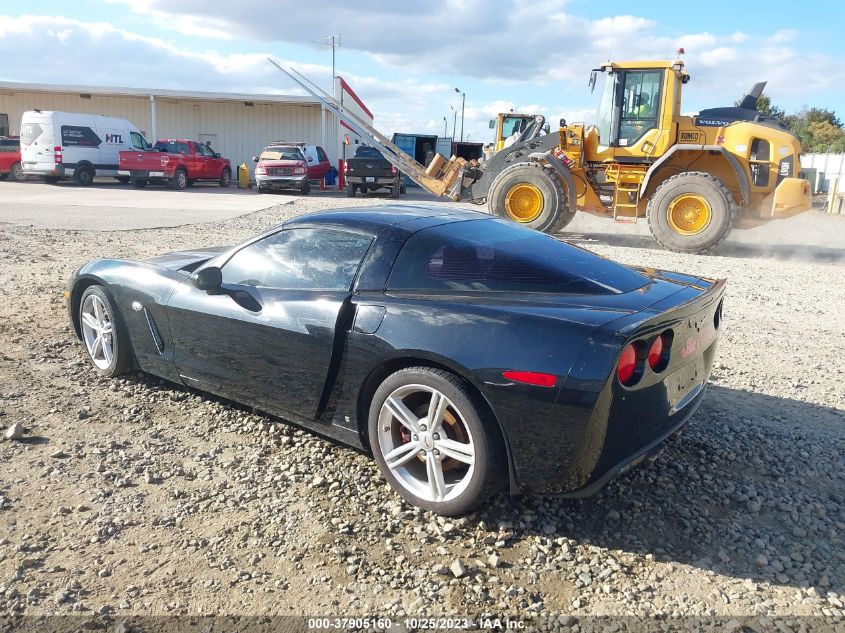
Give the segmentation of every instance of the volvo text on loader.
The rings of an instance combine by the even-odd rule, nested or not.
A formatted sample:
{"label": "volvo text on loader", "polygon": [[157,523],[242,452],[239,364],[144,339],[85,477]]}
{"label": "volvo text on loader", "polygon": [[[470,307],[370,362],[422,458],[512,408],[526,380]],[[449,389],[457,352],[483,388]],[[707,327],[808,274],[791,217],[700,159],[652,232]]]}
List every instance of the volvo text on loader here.
{"label": "volvo text on loader", "polygon": [[774,219],[789,217],[810,208],[810,184],[798,177],[800,142],[781,121],[756,110],[756,103],[765,84],[757,83],[739,106],[706,109],[693,116],[681,115],[681,91],[689,79],[682,61],[607,62],[592,72],[589,84],[594,87],[599,76],[604,77],[596,125],[567,124],[562,119],[558,133],[542,134],[543,122],[537,119],[520,139],[482,162],[436,156],[426,168],[418,164],[376,130],[295,70],[280,68],[359,133],[381,149],[385,158],[433,194],[487,205],[491,213],[545,232],[563,230],[578,210],[630,223],[646,217],[654,239],[666,249],[703,254],[723,241],[733,228],[750,228]]}

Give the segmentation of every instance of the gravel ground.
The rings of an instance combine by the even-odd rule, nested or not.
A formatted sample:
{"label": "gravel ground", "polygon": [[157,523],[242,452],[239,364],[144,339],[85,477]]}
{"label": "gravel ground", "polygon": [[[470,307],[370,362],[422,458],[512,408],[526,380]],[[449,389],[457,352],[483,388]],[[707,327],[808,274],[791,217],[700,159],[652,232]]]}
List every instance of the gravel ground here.
{"label": "gravel ground", "polygon": [[368,456],[230,403],[137,373],[116,381],[97,378],[69,329],[61,290],[74,267],[95,256],[143,257],[186,247],[233,243],[294,214],[333,206],[381,203],[387,200],[340,200],[322,196],[217,223],[132,232],[83,232],[0,226],[0,429],[21,424],[24,437],[0,442],[0,614],[319,614],[442,615],[504,613],[565,627],[587,615],[642,615],[668,617],[782,616],[790,631],[808,625],[843,626],[845,611],[845,322],[844,245],[845,219],[813,212],[782,223],[780,237],[766,227],[736,236],[714,256],[683,256],[658,250],[642,232],[588,217],[576,219],[570,234],[575,241],[622,262],[729,278],[723,335],[708,396],[688,428],[655,462],[616,480],[594,498],[578,501],[500,494],[480,513],[451,521],[411,508],[391,492]]}

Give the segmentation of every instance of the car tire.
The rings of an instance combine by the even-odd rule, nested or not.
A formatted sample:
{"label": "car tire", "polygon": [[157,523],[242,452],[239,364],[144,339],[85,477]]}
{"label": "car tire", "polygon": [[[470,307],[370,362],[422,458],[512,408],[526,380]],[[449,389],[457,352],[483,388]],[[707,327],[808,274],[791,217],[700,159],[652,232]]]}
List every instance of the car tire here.
{"label": "car tire", "polygon": [[268,192],[268,189],[265,187],[258,185],[257,188],[258,193],[260,194],[264,194]]}
{"label": "car tire", "polygon": [[182,190],[186,188],[188,183],[187,173],[182,169],[177,169],[173,176],[170,180],[170,185],[172,189],[177,190]]}
{"label": "car tire", "polygon": [[666,249],[677,252],[702,254],[711,251],[725,240],[732,228],[736,205],[731,192],[719,178],[705,172],[686,172],[668,178],[657,188],[648,203],[647,214],[649,229],[656,242]]}
{"label": "car tire", "polygon": [[348,197],[355,197],[356,195],[357,189],[356,185],[355,185],[351,183],[347,183],[346,186],[346,192]]}
{"label": "car tire", "polygon": [[228,188],[231,184],[231,172],[227,167],[223,171],[219,180],[219,186],[224,188]]}
{"label": "car tire", "polygon": [[5,172],[7,173],[0,173],[0,181],[6,180],[9,176],[10,175],[9,172]]}
{"label": "car tire", "polygon": [[92,285],[86,289],[79,300],[78,317],[82,343],[94,368],[102,377],[113,377],[126,372],[133,367],[132,351],[127,329],[119,310],[112,297],[102,286]]}
{"label": "car tire", "polygon": [[[499,426],[462,379],[446,370],[424,367],[409,367],[389,375],[376,390],[369,409],[368,432],[370,447],[380,470],[392,488],[408,502],[418,507],[447,516],[464,515],[477,507],[503,486],[507,478],[506,453]],[[436,426],[429,425],[428,410],[434,401],[444,403]]]}
{"label": "car tire", "polygon": [[138,189],[142,189],[146,187],[148,183],[147,179],[143,178],[136,178],[132,177],[130,181],[132,187]]}
{"label": "car tire", "polygon": [[75,167],[74,174],[74,181],[77,185],[85,187],[90,186],[94,182],[95,172],[92,166],[86,165]]}
{"label": "car tire", "polygon": [[407,192],[407,184],[403,181],[400,186],[400,194],[405,195]]}
{"label": "car tire", "polygon": [[307,181],[301,186],[300,191],[301,195],[308,195],[310,192],[310,183],[311,182]]}
{"label": "car tire", "polygon": [[43,180],[49,184],[55,184],[59,182],[59,177],[55,176],[45,176]]}
{"label": "car tire", "polygon": [[21,182],[25,180],[26,176],[23,172],[21,162],[16,162],[11,165],[9,174],[9,178],[13,181],[17,182]]}
{"label": "car tire", "polygon": [[506,168],[494,179],[488,194],[488,206],[492,215],[518,223],[529,228],[549,233],[553,232],[559,225],[566,214],[572,212],[567,209],[567,197],[559,178],[540,164],[535,162],[522,162]]}
{"label": "car tire", "polygon": [[391,198],[398,198],[400,194],[400,188],[398,184],[398,183],[391,185],[389,194]]}

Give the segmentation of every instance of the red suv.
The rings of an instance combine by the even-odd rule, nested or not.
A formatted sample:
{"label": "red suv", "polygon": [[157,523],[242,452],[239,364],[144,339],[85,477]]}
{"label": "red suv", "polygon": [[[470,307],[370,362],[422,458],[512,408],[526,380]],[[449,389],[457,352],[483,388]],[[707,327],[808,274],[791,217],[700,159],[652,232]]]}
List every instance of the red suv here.
{"label": "red suv", "polygon": [[273,143],[264,148],[260,155],[252,158],[257,164],[255,168],[255,177],[259,193],[263,193],[270,190],[287,189],[299,190],[301,194],[306,195],[310,192],[309,173],[307,158],[301,146],[295,144]]}
{"label": "red suv", "polygon": [[0,180],[10,177],[13,181],[22,181],[25,177],[22,171],[21,164],[20,141],[18,137],[0,137]]}

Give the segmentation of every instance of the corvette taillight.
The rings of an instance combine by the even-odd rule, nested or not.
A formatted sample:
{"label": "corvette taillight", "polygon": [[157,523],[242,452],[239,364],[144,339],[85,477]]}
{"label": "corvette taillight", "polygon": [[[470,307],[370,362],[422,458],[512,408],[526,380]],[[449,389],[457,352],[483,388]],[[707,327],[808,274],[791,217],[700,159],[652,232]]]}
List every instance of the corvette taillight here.
{"label": "corvette taillight", "polygon": [[673,335],[672,330],[666,330],[654,339],[650,348],[647,356],[649,367],[656,373],[660,373],[667,367],[669,360]]}
{"label": "corvette taillight", "polygon": [[626,386],[632,386],[638,382],[642,374],[641,352],[642,344],[638,341],[625,346],[621,354],[617,366],[617,377],[620,383]]}
{"label": "corvette taillight", "polygon": [[555,375],[543,373],[526,371],[512,370],[505,370],[502,375],[506,379],[512,381],[543,387],[553,387],[556,383],[557,379]]}

